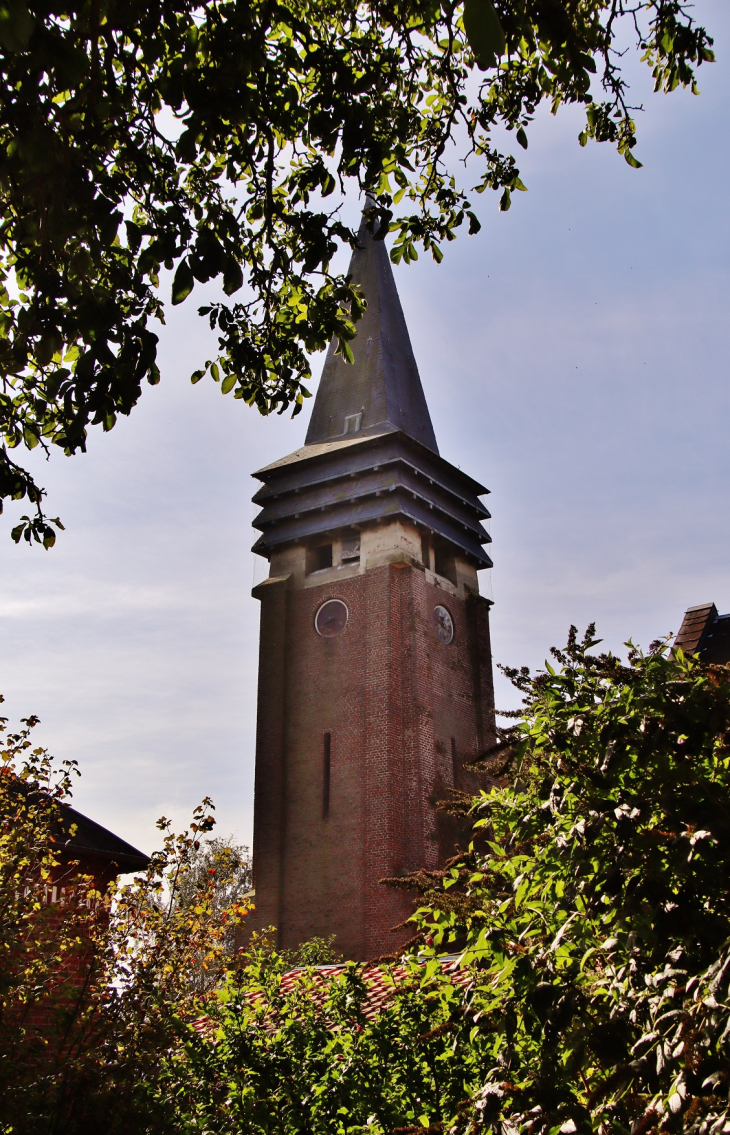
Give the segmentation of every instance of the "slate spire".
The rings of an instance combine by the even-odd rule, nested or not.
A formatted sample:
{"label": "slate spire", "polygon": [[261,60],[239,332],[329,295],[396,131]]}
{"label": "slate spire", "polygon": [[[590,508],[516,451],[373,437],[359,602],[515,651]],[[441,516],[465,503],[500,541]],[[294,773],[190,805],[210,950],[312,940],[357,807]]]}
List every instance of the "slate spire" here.
{"label": "slate spire", "polygon": [[351,434],[366,436],[400,430],[438,454],[438,447],[395,283],[385,241],[373,239],[363,218],[358,235],[359,247],[354,251],[349,268],[349,275],[361,288],[367,301],[367,310],[357,325],[357,335],[351,344],[355,362],[349,365],[336,353],[336,340],[330,344],[317,393],[305,442],[306,446],[340,440]]}

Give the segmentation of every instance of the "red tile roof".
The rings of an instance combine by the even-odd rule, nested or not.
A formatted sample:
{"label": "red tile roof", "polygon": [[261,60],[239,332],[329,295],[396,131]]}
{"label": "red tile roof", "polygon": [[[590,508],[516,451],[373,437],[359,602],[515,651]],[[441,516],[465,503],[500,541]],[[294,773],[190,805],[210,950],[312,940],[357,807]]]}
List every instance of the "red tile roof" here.
{"label": "red tile roof", "polygon": [[[373,964],[363,964],[359,969],[359,975],[369,988],[363,1008],[364,1016],[370,1021],[375,1020],[395,994],[398,988],[412,976],[412,972],[403,963],[385,967]],[[332,982],[345,972],[346,964],[340,964],[294,969],[283,975],[280,988],[283,993],[291,993],[302,975],[306,974],[313,986],[311,995],[323,1001]],[[472,981],[474,976],[469,970],[460,968],[458,956],[450,955],[439,959],[444,973],[448,974],[453,984],[465,989]],[[216,1026],[209,1017],[202,1017],[193,1022],[193,1027],[201,1037],[209,1036]],[[262,993],[251,993],[248,1002],[253,1006],[262,1001]]]}

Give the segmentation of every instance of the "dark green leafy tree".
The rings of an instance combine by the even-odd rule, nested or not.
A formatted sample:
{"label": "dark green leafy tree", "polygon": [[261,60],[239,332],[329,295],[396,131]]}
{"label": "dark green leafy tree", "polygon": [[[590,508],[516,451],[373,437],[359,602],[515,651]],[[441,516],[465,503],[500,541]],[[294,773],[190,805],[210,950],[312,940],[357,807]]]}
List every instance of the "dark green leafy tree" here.
{"label": "dark green leafy tree", "polygon": [[487,848],[452,864],[439,885],[419,880],[429,902],[417,918],[434,950],[460,945],[464,964],[475,966],[476,978],[468,1009],[478,1036],[488,1038],[489,1059],[478,1091],[452,1129],[541,1133],[682,1131],[702,1133],[727,1131],[730,1113],[730,668],[700,664],[659,644],[646,656],[631,648],[627,666],[613,656],[591,654],[593,627],[580,644],[573,631],[566,651],[552,651],[558,664],[533,680],[526,671],[511,673],[526,695],[525,712],[515,727],[506,731],[489,764],[507,780],[476,805],[476,832]]}
{"label": "dark green leafy tree", "polygon": [[196,366],[194,383],[207,374],[226,392],[266,413],[301,408],[310,374],[308,356],[335,336],[347,358],[363,298],[329,266],[338,246],[356,241],[337,210],[349,186],[374,194],[370,224],[395,235],[392,259],[413,261],[419,245],[441,260],[443,246],[465,222],[473,233],[479,226],[464,186],[448,171],[457,154],[472,158],[469,185],[498,191],[502,210],[523,186],[513,154],[493,142],[494,128],[504,126],[522,148],[538,105],[583,104],[587,114],[580,140],[610,141],[634,166],[635,127],[615,42],[629,30],[660,91],[695,85],[696,66],[712,58],[711,41],[678,0],[390,0],[368,3],[326,0],[81,0],[77,3],[4,0],[0,7],[0,193],[3,205],[0,238],[0,501],[27,499],[32,507],[12,536],[52,546],[59,523],[44,516],[42,489],[13,455],[20,447],[82,451],[91,425],[109,430],[137,404],[144,383],[158,383],[156,323],[164,318],[163,269],[171,273],[171,303],[193,302],[196,288],[212,280],[219,286],[199,310],[218,335],[218,353]]}

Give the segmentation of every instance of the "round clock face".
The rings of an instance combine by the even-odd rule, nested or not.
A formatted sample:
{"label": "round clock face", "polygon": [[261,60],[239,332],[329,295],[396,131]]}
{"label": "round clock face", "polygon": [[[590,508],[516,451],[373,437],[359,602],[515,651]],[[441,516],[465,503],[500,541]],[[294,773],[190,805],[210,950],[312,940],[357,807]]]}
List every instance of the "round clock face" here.
{"label": "round clock face", "polygon": [[443,644],[447,645],[451,643],[454,637],[454,626],[452,618],[448,610],[444,606],[438,605],[433,609],[433,619],[436,636]]}
{"label": "round clock face", "polygon": [[348,609],[343,601],[337,599],[333,599],[324,603],[318,610],[315,616],[315,629],[320,636],[327,638],[338,636],[344,629],[348,620]]}

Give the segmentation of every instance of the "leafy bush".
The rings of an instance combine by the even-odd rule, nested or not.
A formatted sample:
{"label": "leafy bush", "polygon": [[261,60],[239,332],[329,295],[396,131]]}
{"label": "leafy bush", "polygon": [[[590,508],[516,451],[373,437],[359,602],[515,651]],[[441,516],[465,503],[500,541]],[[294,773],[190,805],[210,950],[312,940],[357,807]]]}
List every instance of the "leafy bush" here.
{"label": "leafy bush", "polygon": [[[32,747],[31,732],[38,719],[28,718],[21,729],[4,737],[0,785],[0,1131],[7,1133],[169,1131],[175,1110],[164,1100],[158,1086],[163,1055],[178,1046],[187,1020],[198,1012],[198,984],[190,975],[205,971],[208,985],[217,985],[230,963],[230,927],[238,924],[247,907],[236,901],[221,909],[218,895],[232,885],[224,870],[208,869],[190,902],[176,903],[177,887],[196,866],[202,837],[213,825],[208,799],[196,810],[189,831],[175,836],[164,818],[158,825],[165,834],[162,850],[153,856],[147,872],[105,894],[63,853],[60,839],[61,811],[70,794],[75,767],[72,761],[57,767],[45,749]],[[64,902],[51,902],[53,885],[59,879],[65,886]],[[228,867],[229,857],[220,855],[217,860]]]}
{"label": "leafy bush", "polygon": [[[195,862],[200,831],[210,825],[206,810],[197,814],[196,830],[167,840],[146,877],[119,891],[84,1026],[101,1038],[83,1066],[86,1097],[76,1112],[55,1095],[54,1125],[21,1125],[22,1130],[93,1131],[102,1114],[109,1130],[236,1133],[413,1135],[417,1132],[508,1135],[670,1131],[703,1134],[729,1131],[730,933],[730,668],[703,665],[659,645],[644,655],[630,646],[628,663],[594,650],[591,628],[581,644],[574,633],[543,674],[510,673],[525,694],[524,710],[483,761],[495,785],[476,800],[463,800],[474,820],[473,844],[439,872],[421,872],[398,883],[420,891],[422,904],[413,917],[419,941],[398,966],[371,971],[352,963],[328,970],[327,943],[303,951],[295,981],[291,962],[259,939],[234,955],[226,947],[227,921],[213,910],[213,883],[193,905],[161,903],[163,879]],[[203,958],[211,978],[201,985],[189,979]],[[5,1115],[21,1100],[15,1085],[0,1107]],[[79,1063],[65,1081],[78,1100]],[[376,1006],[372,983],[391,995]],[[443,955],[459,954],[450,970]]]}
{"label": "leafy bush", "polygon": [[[727,1131],[728,1119],[729,952],[730,673],[658,647],[645,656],[631,647],[627,665],[611,655],[593,655],[593,627],[581,644],[572,630],[568,646],[540,676],[511,672],[525,694],[524,711],[486,759],[487,768],[501,783],[473,803],[475,843],[442,872],[418,873],[399,885],[419,888],[424,903],[415,916],[422,943],[410,957],[389,1005],[370,1021],[362,971],[352,965],[322,990],[311,973],[287,990],[275,958],[249,962],[217,992],[208,1007],[208,1032],[196,1039],[176,1068],[178,1086],[188,1079],[192,1130],[241,1131],[402,1132],[430,1131],[517,1133]],[[456,949],[471,978],[464,989],[456,985],[438,958]]]}
{"label": "leafy bush", "polygon": [[590,656],[591,629],[579,645],[573,629],[567,650],[553,652],[559,665],[533,680],[525,671],[511,674],[526,694],[524,715],[503,737],[490,765],[512,779],[476,805],[476,828],[488,847],[454,864],[419,916],[419,925],[437,950],[460,937],[465,940],[463,963],[475,967],[475,986],[467,1007],[479,1035],[489,1036],[490,1062],[467,1122],[487,1130],[538,1132],[683,1130],[728,1131],[730,928],[730,749],[730,671],[657,648],[645,656],[631,647],[627,666],[611,655]]}

